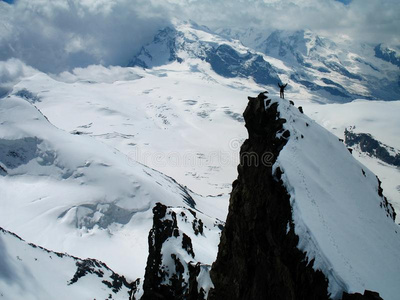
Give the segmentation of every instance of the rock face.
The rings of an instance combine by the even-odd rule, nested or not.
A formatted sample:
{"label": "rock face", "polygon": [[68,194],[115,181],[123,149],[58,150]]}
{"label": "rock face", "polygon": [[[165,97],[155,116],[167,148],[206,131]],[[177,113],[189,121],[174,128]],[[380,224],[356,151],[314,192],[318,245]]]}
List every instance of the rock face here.
{"label": "rock face", "polygon": [[[175,253],[168,257],[163,257],[162,250],[164,243],[171,238],[178,238],[180,234],[177,224],[177,220],[176,213],[160,203],[157,203],[153,210],[153,227],[149,234],[149,255],[145,275],[144,288],[144,293],[141,299],[184,299],[189,296],[189,291],[194,292],[198,291],[189,285],[195,282],[186,282],[184,277],[185,269],[179,257]],[[182,249],[185,249],[188,254],[194,257],[191,240],[184,232],[182,238]],[[189,270],[190,277],[194,277],[191,273],[195,271],[195,267]],[[199,295],[191,295],[190,299],[196,299]],[[173,270],[168,269],[167,265],[174,266]],[[164,262],[169,259],[170,264]]]}
{"label": "rock face", "polygon": [[379,44],[374,48],[375,54],[376,57],[388,62],[389,62],[400,67],[400,59],[398,53],[396,53],[396,51],[392,49],[390,49],[381,44]]}
{"label": "rock face", "polygon": [[[298,238],[295,234],[291,216],[291,208],[288,195],[280,179],[280,171],[272,174],[272,167],[280,151],[286,143],[289,133],[284,131],[282,125],[287,121],[279,117],[276,103],[271,105],[269,109],[265,111],[264,101],[269,101],[263,93],[256,98],[249,97],[249,103],[244,113],[244,117],[249,136],[242,146],[240,153],[240,164],[238,168],[238,178],[233,185],[226,225],[222,233],[218,256],[211,270],[211,278],[215,288],[210,292],[209,299],[328,299],[327,286],[327,281],[322,272],[312,270],[313,262],[308,262],[304,253],[297,249]],[[277,133],[281,133],[280,138],[275,137]]]}
{"label": "rock face", "polygon": [[367,290],[366,290],[363,295],[359,293],[351,294],[343,293],[343,297],[342,300],[382,300],[378,293]]}
{"label": "rock face", "polygon": [[[204,262],[204,246],[201,252],[200,258],[196,257],[196,252],[199,248],[199,244],[204,244],[207,238],[216,240],[220,233],[221,222],[212,220],[211,225],[204,215],[191,209],[168,207],[158,202],[153,209],[153,226],[149,234],[149,254],[147,262],[143,287],[143,295],[140,299],[144,300],[149,299],[191,299],[195,300],[206,299],[211,283],[209,276],[209,271],[213,257],[208,264]],[[206,241],[208,247],[211,241]],[[217,242],[213,247],[217,248]]]}

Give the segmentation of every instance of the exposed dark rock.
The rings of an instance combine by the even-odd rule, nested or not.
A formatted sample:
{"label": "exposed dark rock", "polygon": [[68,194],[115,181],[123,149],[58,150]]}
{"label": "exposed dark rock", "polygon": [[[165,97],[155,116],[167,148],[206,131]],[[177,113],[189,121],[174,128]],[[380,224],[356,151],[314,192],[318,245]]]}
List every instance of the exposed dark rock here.
{"label": "exposed dark rock", "polygon": [[333,81],[321,80],[330,85],[326,86],[327,85],[324,86],[317,84],[310,78],[304,78],[299,74],[292,74],[290,77],[291,80],[300,84],[304,86],[309,90],[319,92],[327,92],[334,96],[342,98],[341,102],[345,101],[346,102],[357,96],[351,94],[347,91],[341,86],[337,84],[336,85]]}
{"label": "exposed dark rock", "polygon": [[148,239],[149,247],[149,253],[145,273],[145,277],[143,286],[144,292],[142,299],[144,300],[149,299],[171,299],[174,295],[174,291],[171,291],[171,287],[162,284],[163,280],[167,275],[166,271],[161,268],[162,264],[162,256],[161,251],[163,243],[170,237],[173,237],[174,229],[178,229],[177,226],[176,216],[174,212],[170,218],[164,219],[167,211],[167,207],[158,202],[153,209],[153,228],[150,230]]}
{"label": "exposed dark rock", "polygon": [[[104,273],[102,268],[109,269],[105,264],[96,260],[92,259],[87,259],[83,260],[79,260],[76,262],[77,270],[74,275],[72,279],[68,283],[69,286],[75,283],[81,278],[89,274],[96,274],[99,278],[104,278]],[[115,293],[119,292],[123,286],[127,287],[130,291],[130,295],[136,292],[137,286],[139,282],[139,279],[134,282],[130,283],[127,281],[125,277],[112,272],[112,273],[108,280],[106,279],[102,280],[102,283],[106,285],[109,288]]]}
{"label": "exposed dark rock", "polygon": [[196,212],[191,209],[189,209],[189,211],[196,219]]}
{"label": "exposed dark rock", "polygon": [[232,184],[232,190],[234,190],[238,184],[239,183],[237,179],[233,181]]}
{"label": "exposed dark rock", "polygon": [[287,139],[275,137],[287,120],[281,119],[277,109],[278,104],[269,102],[267,111],[264,107],[264,102],[268,98],[262,93],[256,98],[249,97],[249,103],[244,113],[244,117],[249,136],[241,148],[241,160],[238,169],[239,174],[231,194],[228,217],[221,238],[217,260],[212,266],[211,277],[215,288],[210,291],[209,299],[328,299],[327,286],[327,281],[322,272],[313,270],[313,262],[308,262],[305,255],[297,248],[298,238],[294,233],[289,196],[280,179],[282,172],[279,168],[273,175],[271,165],[260,164],[256,165],[246,163],[246,153],[254,153],[260,157],[266,152],[272,153],[274,162]]}
{"label": "exposed dark rock", "polygon": [[299,106],[298,109],[301,113],[304,113],[302,106]]}
{"label": "exposed dark rock", "polygon": [[400,59],[397,53],[391,49],[385,48],[381,43],[374,48],[376,57],[388,62],[389,62],[400,67]]}
{"label": "exposed dark rock", "polygon": [[391,155],[388,150],[391,150],[392,152],[396,152],[396,149],[380,142],[373,138],[371,134],[365,133],[355,133],[352,131],[346,129],[344,133],[345,135],[345,141],[346,145],[351,147],[355,145],[359,145],[361,151],[368,154],[370,156],[375,157],[389,164],[396,166],[400,166],[400,153],[394,154],[396,155]]}
{"label": "exposed dark rock", "polygon": [[350,153],[352,154],[353,150],[352,148],[347,148]]}
{"label": "exposed dark rock", "polygon": [[383,190],[381,186],[381,182],[382,183],[378,177],[379,176],[376,176],[378,183],[378,194],[382,199],[380,206],[385,209],[387,216],[393,219],[393,221],[395,221],[396,215],[396,213],[392,205],[392,204],[389,203],[387,199],[383,194]]}
{"label": "exposed dark rock", "polygon": [[365,290],[363,295],[359,293],[352,294],[348,294],[345,292],[343,293],[342,300],[384,300],[380,297],[379,293],[367,290]]}
{"label": "exposed dark rock", "polygon": [[15,95],[28,101],[31,103],[41,102],[41,99],[39,97],[28,90],[24,88],[15,93]]}
{"label": "exposed dark rock", "polygon": [[282,137],[286,138],[286,139],[290,137],[290,132],[287,130],[285,130],[282,135]]}
{"label": "exposed dark rock", "polygon": [[73,284],[77,282],[79,278],[83,277],[89,273],[94,274],[95,274],[99,277],[103,277],[104,276],[104,272],[100,269],[100,265],[98,261],[87,259],[85,260],[76,262],[77,270],[74,275],[72,279],[70,280],[69,284]]}
{"label": "exposed dark rock", "polygon": [[288,102],[292,105],[294,105],[294,102],[291,100]]}
{"label": "exposed dark rock", "polygon": [[88,134],[88,133],[76,130],[74,130],[70,132],[71,134],[78,135],[84,135]]}
{"label": "exposed dark rock", "polygon": [[103,279],[102,283],[109,287],[114,293],[117,293],[121,289],[123,285],[127,287],[131,290],[129,294],[132,295],[136,290],[140,282],[140,279],[138,279],[132,283],[128,283],[125,278],[124,276],[121,276],[115,273],[113,273],[110,278],[113,280],[111,282]]}
{"label": "exposed dark rock", "polygon": [[182,242],[182,249],[185,249],[189,255],[190,254],[194,259],[195,255],[193,251],[193,248],[192,243],[190,237],[183,233]]}
{"label": "exposed dark rock", "polygon": [[198,287],[197,276],[199,276],[201,270],[201,266],[199,263],[195,264],[189,263],[188,265],[190,274],[189,283],[189,287],[188,296],[187,300],[201,300],[205,299],[205,292],[203,288],[200,288],[200,290],[198,293]]}
{"label": "exposed dark rock", "polygon": [[2,173],[7,174],[8,173],[6,169],[0,165],[0,175]]}
{"label": "exposed dark rock", "polygon": [[183,274],[184,274],[184,267],[182,263],[176,254],[171,254],[171,256],[174,262],[175,266],[175,271],[170,278],[170,288],[172,292],[173,297],[176,298],[182,295],[184,295],[184,290],[186,286]]}
{"label": "exposed dark rock", "polygon": [[[201,288],[198,292],[197,276],[200,271],[200,266],[191,266],[191,263],[185,262],[179,254],[179,249],[174,253],[167,257],[163,257],[163,246],[168,240],[182,236],[182,247],[193,259],[195,255],[190,237],[184,233],[179,231],[177,224],[177,217],[174,211],[161,203],[157,203],[153,210],[153,226],[149,233],[149,254],[146,267],[143,287],[144,293],[141,300],[153,299],[190,299],[197,300],[204,299],[206,293]],[[196,214],[193,210],[188,210],[195,218]],[[167,267],[174,265],[172,270]],[[181,217],[187,215],[180,213]],[[190,277],[189,281],[184,279]],[[165,262],[169,260],[169,263],[165,264]]]}
{"label": "exposed dark rock", "polygon": [[196,235],[201,234],[202,236],[203,232],[203,229],[204,225],[201,219],[197,219],[197,218],[193,221],[192,226],[194,231]]}
{"label": "exposed dark rock", "polygon": [[208,49],[205,59],[216,73],[222,76],[230,78],[233,77],[253,77],[254,81],[260,84],[275,84],[279,79],[278,75],[273,67],[260,55],[249,52],[244,55],[241,54],[227,44],[223,44],[215,48]]}

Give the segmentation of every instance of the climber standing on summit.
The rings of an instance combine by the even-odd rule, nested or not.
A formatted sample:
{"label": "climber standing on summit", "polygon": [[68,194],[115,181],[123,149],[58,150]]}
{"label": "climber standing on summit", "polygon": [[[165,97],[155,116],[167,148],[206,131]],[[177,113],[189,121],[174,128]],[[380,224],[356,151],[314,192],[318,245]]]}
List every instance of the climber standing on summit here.
{"label": "climber standing on summit", "polygon": [[284,99],[284,90],[286,87],[288,83],[287,83],[283,85],[282,83],[282,86],[279,82],[278,85],[280,89],[280,98]]}

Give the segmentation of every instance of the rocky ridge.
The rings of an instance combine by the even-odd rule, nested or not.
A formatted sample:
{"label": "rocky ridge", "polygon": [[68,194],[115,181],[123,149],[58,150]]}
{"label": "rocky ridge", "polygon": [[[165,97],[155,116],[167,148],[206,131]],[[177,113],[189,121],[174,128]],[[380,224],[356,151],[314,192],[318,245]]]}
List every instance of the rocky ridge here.
{"label": "rocky ridge", "polygon": [[[288,121],[281,116],[278,108],[279,102],[268,99],[264,92],[255,98],[250,97],[244,116],[249,137],[242,145],[240,153],[240,163],[238,167],[238,178],[233,183],[228,215],[225,227],[222,233],[217,259],[212,266],[211,275],[214,287],[210,292],[208,299],[331,299],[381,299],[378,293],[366,290],[363,295],[359,293],[347,293],[331,295],[328,288],[328,276],[314,266],[314,259],[309,259],[307,253],[299,250],[299,237],[295,229],[291,197],[282,179],[284,172],[278,167],[273,167],[281,151],[291,136],[291,132],[283,125]],[[389,219],[393,218],[392,214],[393,209],[389,206],[385,207],[381,205]],[[377,194],[384,200],[381,189]],[[305,139],[302,135],[292,138]]]}

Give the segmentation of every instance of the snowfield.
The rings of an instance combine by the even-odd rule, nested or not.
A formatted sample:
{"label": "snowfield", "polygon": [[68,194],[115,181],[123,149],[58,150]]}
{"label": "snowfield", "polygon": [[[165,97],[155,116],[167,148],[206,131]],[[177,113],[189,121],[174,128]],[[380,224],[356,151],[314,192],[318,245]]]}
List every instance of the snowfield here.
{"label": "snowfield", "polygon": [[0,213],[1,226],[18,233],[24,239],[47,248],[85,258],[92,257],[105,261],[115,270],[133,280],[143,276],[147,255],[147,237],[152,224],[152,208],[157,201],[173,206],[195,207],[195,203],[186,190],[172,179],[135,161],[130,160],[118,151],[88,136],[71,134],[55,127],[30,103],[18,97],[12,96],[0,101],[0,112],[2,123],[0,134],[2,173],[0,179],[2,190],[2,209]]}

